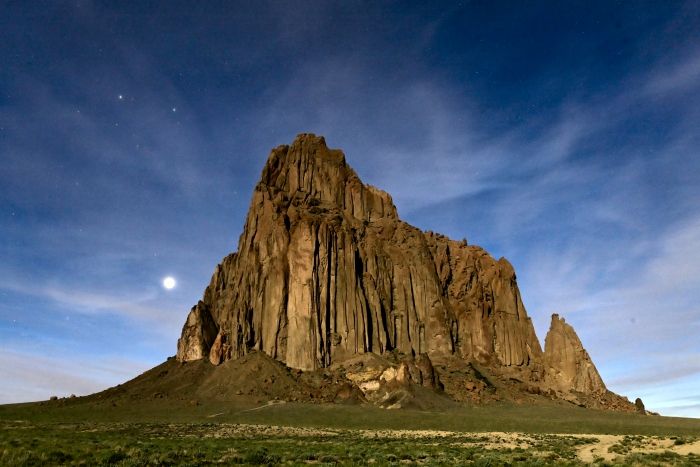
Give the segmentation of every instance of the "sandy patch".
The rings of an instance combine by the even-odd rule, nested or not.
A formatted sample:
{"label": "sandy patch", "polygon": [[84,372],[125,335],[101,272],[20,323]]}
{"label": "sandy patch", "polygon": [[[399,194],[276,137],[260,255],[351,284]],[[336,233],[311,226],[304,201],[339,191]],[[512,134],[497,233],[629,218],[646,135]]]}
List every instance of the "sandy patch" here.
{"label": "sandy patch", "polygon": [[395,430],[387,429],[385,430],[359,430],[358,433],[365,438],[380,438],[403,439],[428,438],[441,438],[470,435],[478,435],[475,433],[462,433],[449,431],[431,430]]}
{"label": "sandy patch", "polygon": [[700,439],[693,442],[681,445],[674,445],[671,450],[681,455],[685,455],[692,454],[700,455]]}
{"label": "sandy patch", "polygon": [[205,437],[210,436],[218,438],[226,438],[230,437],[241,438],[256,438],[285,437],[289,436],[294,437],[331,437],[338,436],[339,432],[327,429],[322,429],[298,427],[236,424],[222,424],[209,433],[204,433]]}
{"label": "sandy patch", "polygon": [[621,435],[582,435],[574,434],[569,436],[584,438],[582,437],[589,437],[596,438],[600,441],[580,447],[577,452],[577,455],[580,460],[587,463],[592,463],[597,458],[602,458],[607,461],[612,461],[619,454],[610,452],[608,449],[619,442],[625,437]]}
{"label": "sandy patch", "polygon": [[580,460],[587,463],[591,463],[597,458],[601,458],[608,462],[613,460],[618,456],[623,457],[635,453],[647,454],[656,453],[662,453],[668,451],[684,456],[691,454],[700,455],[700,440],[696,440],[682,444],[676,444],[675,440],[669,437],[647,436],[635,436],[641,439],[634,442],[634,445],[630,446],[629,451],[623,454],[609,451],[610,447],[623,443],[625,436],[621,435],[569,435],[580,437],[594,437],[600,440],[596,443],[583,446],[578,449],[577,455]]}

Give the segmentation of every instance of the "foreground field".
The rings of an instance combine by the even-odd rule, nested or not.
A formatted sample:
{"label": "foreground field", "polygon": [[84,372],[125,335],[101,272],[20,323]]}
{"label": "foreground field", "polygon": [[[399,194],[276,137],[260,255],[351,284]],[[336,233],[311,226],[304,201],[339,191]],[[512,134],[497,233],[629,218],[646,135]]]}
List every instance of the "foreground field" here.
{"label": "foreground field", "polygon": [[0,465],[135,465],[298,464],[397,465],[402,464],[483,465],[515,465],[650,464],[700,465],[700,420],[615,414],[565,407],[533,407],[499,406],[466,408],[449,412],[388,411],[370,407],[242,402],[210,405],[193,405],[189,402],[140,402],[116,407],[83,403],[78,399],[39,404],[0,406]]}

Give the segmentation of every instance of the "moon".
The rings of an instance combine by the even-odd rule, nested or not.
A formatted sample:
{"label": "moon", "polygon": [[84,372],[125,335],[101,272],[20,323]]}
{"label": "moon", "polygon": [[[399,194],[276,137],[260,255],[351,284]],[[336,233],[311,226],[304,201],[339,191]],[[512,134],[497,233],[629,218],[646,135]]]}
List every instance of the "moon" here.
{"label": "moon", "polygon": [[176,281],[173,277],[169,276],[164,278],[162,284],[164,288],[168,290],[173,289],[176,285]]}

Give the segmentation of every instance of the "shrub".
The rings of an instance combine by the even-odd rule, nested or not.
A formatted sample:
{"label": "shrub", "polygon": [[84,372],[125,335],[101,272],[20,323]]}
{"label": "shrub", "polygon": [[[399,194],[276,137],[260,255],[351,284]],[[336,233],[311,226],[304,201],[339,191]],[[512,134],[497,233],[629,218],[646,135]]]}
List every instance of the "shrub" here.
{"label": "shrub", "polygon": [[73,456],[60,450],[56,450],[48,453],[45,459],[50,463],[64,464],[72,460]]}
{"label": "shrub", "polygon": [[127,458],[127,456],[124,452],[120,451],[115,451],[117,452],[106,453],[102,460],[102,465],[113,465],[118,463]]}
{"label": "shrub", "polygon": [[279,456],[273,455],[268,453],[266,448],[262,447],[250,453],[244,457],[244,462],[250,464],[258,465],[273,464],[279,462],[280,458]]}

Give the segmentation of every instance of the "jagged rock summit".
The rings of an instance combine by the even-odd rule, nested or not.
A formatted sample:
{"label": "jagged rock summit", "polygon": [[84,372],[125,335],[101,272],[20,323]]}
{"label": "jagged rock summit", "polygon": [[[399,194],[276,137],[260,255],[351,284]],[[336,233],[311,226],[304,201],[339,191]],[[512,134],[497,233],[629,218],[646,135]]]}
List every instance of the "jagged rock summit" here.
{"label": "jagged rock summit", "polygon": [[[369,355],[390,359],[377,367],[375,382],[361,380],[360,387],[377,389],[390,381],[433,381],[428,385],[439,389],[441,368],[446,391],[485,393],[492,385],[485,373],[529,393],[546,394],[590,406],[627,406],[608,391],[573,329],[555,314],[543,353],[519,293],[514,268],[505,258],[494,259],[482,248],[419,229],[400,220],[390,194],[362,182],[339,150],[328,148],[323,137],[301,133],[292,144],[273,148],[254,192],[237,253],[229,254],[217,267],[202,299],[191,310],[178,342],[177,359],[182,362],[205,359],[215,365],[259,351],[289,367],[306,371],[356,365],[367,368]],[[363,378],[349,372],[346,376],[352,381]]]}
{"label": "jagged rock summit", "polygon": [[581,393],[592,394],[605,392],[606,388],[596,368],[572,327],[556,314],[553,313],[549,330],[545,340],[545,350],[544,354],[548,380],[552,386],[563,392],[571,389]]}

